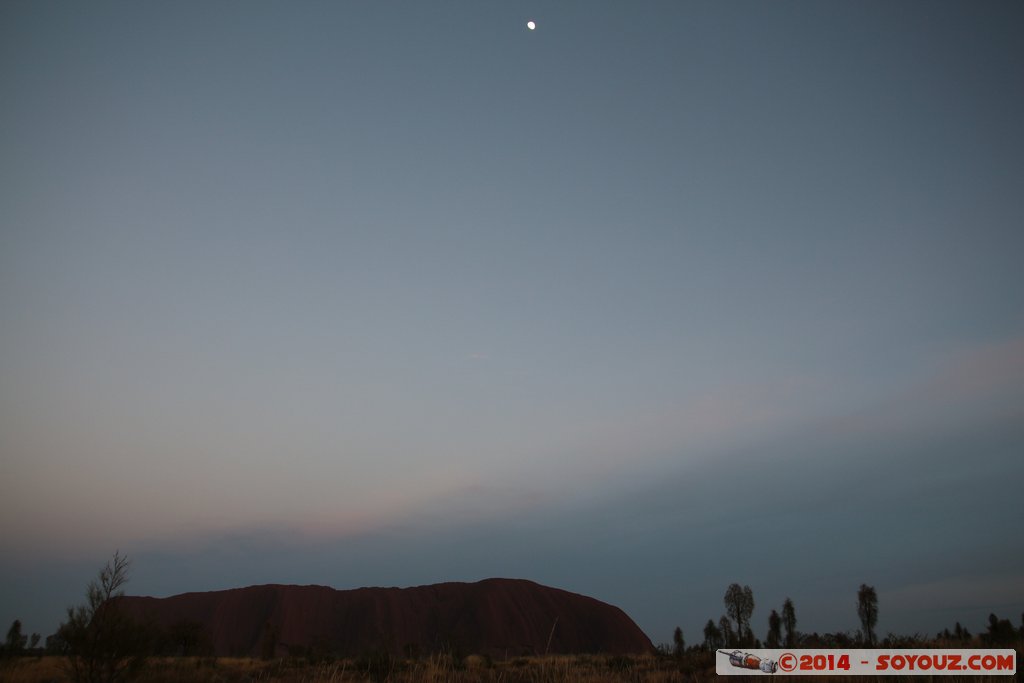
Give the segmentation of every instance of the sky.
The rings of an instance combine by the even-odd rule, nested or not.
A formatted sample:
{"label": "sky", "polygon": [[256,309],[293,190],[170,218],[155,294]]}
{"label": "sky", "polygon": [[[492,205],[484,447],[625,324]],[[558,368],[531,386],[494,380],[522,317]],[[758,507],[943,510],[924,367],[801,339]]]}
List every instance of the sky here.
{"label": "sky", "polygon": [[733,581],[753,588],[755,632],[764,637],[769,611],[792,597],[801,631],[855,631],[857,587],[870,583],[879,595],[878,632],[933,633],[958,621],[977,632],[992,611],[1017,623],[1024,608],[1024,510],[1019,502],[1024,463],[1024,6],[1019,2],[502,1],[184,2],[9,2],[0,3],[0,618],[48,635],[116,549],[133,559],[129,593],[160,596],[265,583],[406,586],[497,577],[527,578],[621,606],[657,644],[681,626],[689,643],[725,611],[721,596]]}

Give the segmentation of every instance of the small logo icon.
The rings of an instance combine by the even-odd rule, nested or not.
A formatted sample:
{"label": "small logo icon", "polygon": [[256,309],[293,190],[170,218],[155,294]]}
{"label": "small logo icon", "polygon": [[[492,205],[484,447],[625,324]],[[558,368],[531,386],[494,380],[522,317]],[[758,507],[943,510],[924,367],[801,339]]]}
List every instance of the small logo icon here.
{"label": "small logo icon", "polygon": [[790,652],[785,652],[778,658],[778,668],[785,672],[790,672],[796,670],[798,661],[796,656]]}
{"label": "small logo icon", "polygon": [[717,651],[728,656],[730,664],[735,667],[754,670],[758,670],[764,673],[773,674],[777,671],[778,665],[774,660],[768,659],[763,659],[757,656],[737,650],[730,652],[722,650]]}

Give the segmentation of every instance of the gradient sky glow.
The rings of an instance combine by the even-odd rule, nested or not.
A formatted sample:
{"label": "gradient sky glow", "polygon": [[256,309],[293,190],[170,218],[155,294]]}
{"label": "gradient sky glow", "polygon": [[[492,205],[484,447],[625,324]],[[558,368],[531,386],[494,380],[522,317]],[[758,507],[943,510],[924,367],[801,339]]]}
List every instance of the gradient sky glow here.
{"label": "gradient sky glow", "polygon": [[755,631],[763,637],[770,609],[793,597],[801,630],[855,630],[857,585],[874,584],[880,597],[879,631],[934,632],[958,620],[976,631],[991,610],[1016,622],[1024,606],[1021,487],[1024,469],[1024,9],[1020,2],[613,2],[605,0],[89,3],[6,1],[0,7],[0,621],[48,634],[116,547],[135,558],[130,593],[162,595],[273,582],[358,587],[516,576],[588,594],[623,607],[657,643],[679,624],[693,643],[731,581],[752,585]]}

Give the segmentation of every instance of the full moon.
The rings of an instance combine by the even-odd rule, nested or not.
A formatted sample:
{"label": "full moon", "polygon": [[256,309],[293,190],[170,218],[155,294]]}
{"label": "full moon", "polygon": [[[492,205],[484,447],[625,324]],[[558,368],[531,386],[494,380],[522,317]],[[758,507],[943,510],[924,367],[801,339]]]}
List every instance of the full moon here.
{"label": "full moon", "polygon": [[533,31],[536,27],[536,23],[534,21],[530,20],[526,24],[529,30]]}

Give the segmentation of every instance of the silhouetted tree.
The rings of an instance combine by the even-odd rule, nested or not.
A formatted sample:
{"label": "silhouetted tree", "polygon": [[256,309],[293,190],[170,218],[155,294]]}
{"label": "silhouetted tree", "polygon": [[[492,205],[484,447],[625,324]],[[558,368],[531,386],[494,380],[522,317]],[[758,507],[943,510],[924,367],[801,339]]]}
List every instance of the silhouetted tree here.
{"label": "silhouetted tree", "polygon": [[36,649],[41,638],[41,635],[38,633],[32,633],[29,641],[30,645],[29,644],[30,649]]}
{"label": "silhouetted tree", "polygon": [[791,599],[787,597],[783,605],[782,618],[783,626],[785,630],[785,647],[795,647],[797,639],[797,630],[796,632],[797,620],[794,605]]}
{"label": "silhouetted tree", "polygon": [[169,625],[160,636],[159,650],[162,654],[187,657],[200,656],[211,656],[214,652],[214,647],[206,629],[201,622],[186,620],[180,620]]}
{"label": "silhouetted tree", "polygon": [[129,679],[138,673],[144,663],[147,643],[144,630],[120,611],[116,602],[123,593],[122,588],[128,579],[129,559],[116,552],[111,560],[87,587],[87,604],[69,608],[67,621],[59,626],[58,635],[65,645],[67,673],[75,683],[115,683]]}
{"label": "silhouetted tree", "polygon": [[709,619],[706,624],[703,631],[705,648],[712,651],[724,646],[722,639],[722,634],[720,630],[715,624],[713,620]]}
{"label": "silhouetted tree", "polygon": [[741,645],[746,644],[753,640],[750,625],[750,618],[754,609],[754,600],[751,588],[747,586],[742,587],[737,583],[733,583],[728,587],[724,596],[726,611],[736,624],[736,633]]}
{"label": "silhouetted tree", "polygon": [[769,625],[768,634],[766,640],[766,647],[771,648],[779,648],[781,645],[781,627],[782,621],[777,611],[773,609],[769,616]]}
{"label": "silhouetted tree", "polygon": [[268,660],[275,657],[278,643],[279,633],[277,626],[268,620],[264,625],[260,643],[260,655],[262,659]]}
{"label": "silhouetted tree", "polygon": [[872,586],[862,584],[858,592],[858,614],[861,622],[864,642],[869,648],[875,646],[875,634],[874,630],[877,623],[878,613],[878,603],[876,591]]}
{"label": "silhouetted tree", "polygon": [[1011,622],[1007,619],[1000,619],[992,612],[988,618],[988,633],[984,635],[983,639],[989,646],[1004,645],[1009,645],[1014,642],[1016,634]]}
{"label": "silhouetted tree", "polygon": [[678,658],[682,658],[685,652],[685,644],[682,628],[677,626],[673,634],[673,654]]}
{"label": "silhouetted tree", "polygon": [[724,615],[720,617],[718,626],[721,636],[722,646],[727,647],[738,645],[737,636],[733,630],[732,624],[728,618]]}
{"label": "silhouetted tree", "polygon": [[44,648],[46,653],[52,655],[64,655],[66,652],[66,644],[59,632],[46,636]]}
{"label": "silhouetted tree", "polygon": [[23,654],[27,638],[22,632],[22,625],[20,620],[15,619],[12,623],[6,635],[2,654],[5,656],[15,657]]}

